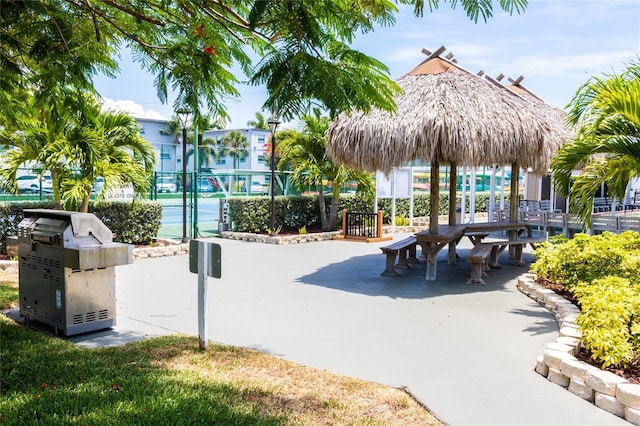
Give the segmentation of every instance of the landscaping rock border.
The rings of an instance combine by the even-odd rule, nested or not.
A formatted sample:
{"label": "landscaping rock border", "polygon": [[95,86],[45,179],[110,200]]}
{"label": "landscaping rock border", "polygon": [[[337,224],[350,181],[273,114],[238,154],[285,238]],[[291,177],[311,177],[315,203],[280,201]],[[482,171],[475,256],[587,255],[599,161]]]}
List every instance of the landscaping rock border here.
{"label": "landscaping rock border", "polygon": [[222,238],[252,242],[257,242],[271,244],[278,244],[282,245],[287,244],[297,244],[311,242],[331,240],[335,236],[340,235],[342,231],[336,231],[316,233],[301,234],[297,235],[275,236],[260,234],[238,232],[226,231],[222,231],[218,236]]}
{"label": "landscaping rock border", "polygon": [[603,370],[584,362],[578,360],[575,356],[579,348],[581,333],[576,323],[577,316],[580,312],[579,308],[566,299],[551,290],[542,287],[535,282],[535,274],[528,273],[519,276],[517,287],[520,291],[538,302],[554,314],[559,326],[559,337],[554,341],[549,343],[543,354],[537,359],[535,371],[545,377],[550,381],[559,385],[578,396],[615,415],[625,419],[633,425],[640,426],[640,385],[631,383],[616,374]]}

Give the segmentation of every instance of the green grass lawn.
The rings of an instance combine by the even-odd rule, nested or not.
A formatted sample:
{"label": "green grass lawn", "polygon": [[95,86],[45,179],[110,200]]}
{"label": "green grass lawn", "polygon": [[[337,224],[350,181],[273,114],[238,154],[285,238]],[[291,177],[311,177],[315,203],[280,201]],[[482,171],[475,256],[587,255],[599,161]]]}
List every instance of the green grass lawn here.
{"label": "green grass lawn", "polygon": [[[0,424],[13,425],[249,425],[338,424],[441,425],[439,421],[401,390],[350,378],[288,362],[263,353],[229,346],[210,344],[208,351],[200,351],[197,337],[180,335],[148,339],[118,347],[91,349],[79,347],[70,342],[16,323],[4,315],[0,316]],[[0,282],[0,304],[4,309],[17,303],[17,285]]]}

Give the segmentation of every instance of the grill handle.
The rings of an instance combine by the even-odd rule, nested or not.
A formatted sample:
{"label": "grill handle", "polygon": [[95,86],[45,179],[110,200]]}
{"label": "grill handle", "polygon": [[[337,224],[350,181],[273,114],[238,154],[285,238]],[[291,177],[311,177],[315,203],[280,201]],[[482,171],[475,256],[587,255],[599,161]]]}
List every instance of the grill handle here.
{"label": "grill handle", "polygon": [[31,231],[31,241],[45,244],[50,245],[60,245],[60,234],[53,234],[35,231]]}

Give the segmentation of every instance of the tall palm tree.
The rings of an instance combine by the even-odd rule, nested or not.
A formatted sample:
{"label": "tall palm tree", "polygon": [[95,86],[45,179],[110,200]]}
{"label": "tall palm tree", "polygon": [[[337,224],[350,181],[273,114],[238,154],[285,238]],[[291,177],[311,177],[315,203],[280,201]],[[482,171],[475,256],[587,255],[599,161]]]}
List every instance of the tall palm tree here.
{"label": "tall palm tree", "polygon": [[[640,177],[640,63],[635,62],[628,65],[627,69],[619,74],[606,75],[602,78],[592,78],[581,87],[569,104],[569,119],[571,123],[579,125],[576,140],[562,148],[552,161],[552,170],[555,184],[559,192],[570,199],[571,210],[590,226],[594,194],[605,183],[608,195],[623,199],[630,178]],[[581,169],[579,175],[574,176],[575,169]]]}
{"label": "tall palm tree", "polygon": [[237,170],[240,161],[246,158],[248,154],[249,143],[245,135],[241,132],[237,130],[232,130],[223,136],[220,141],[222,145],[219,155],[224,156],[231,156],[233,159],[233,168]]}
{"label": "tall palm tree", "polygon": [[[219,156],[217,148],[217,141],[213,138],[202,138],[203,134],[199,134],[200,140],[198,144],[198,160],[197,171],[199,172],[202,168],[209,167],[212,160],[216,161]],[[188,138],[188,144],[190,145],[187,150],[187,163],[189,159],[195,155],[195,148],[193,142],[193,137],[191,134]]]}
{"label": "tall palm tree", "polygon": [[[322,229],[326,231],[334,229],[337,216],[337,208],[341,187],[349,181],[357,182],[357,191],[366,194],[372,194],[374,188],[372,179],[369,173],[354,170],[334,163],[326,153],[325,133],[331,121],[329,117],[321,116],[319,109],[314,109],[313,114],[302,116],[303,126],[302,131],[288,130],[280,132],[277,136],[278,146],[277,150],[281,157],[278,164],[278,169],[283,170],[287,167],[292,171],[291,178],[292,184],[300,189],[310,186],[317,189]],[[332,200],[327,214],[323,183],[326,178],[332,186]]]}
{"label": "tall palm tree", "polygon": [[269,126],[267,121],[262,113],[263,112],[256,112],[255,115],[255,120],[251,120],[247,121],[246,125],[252,128],[257,129],[269,130]]}

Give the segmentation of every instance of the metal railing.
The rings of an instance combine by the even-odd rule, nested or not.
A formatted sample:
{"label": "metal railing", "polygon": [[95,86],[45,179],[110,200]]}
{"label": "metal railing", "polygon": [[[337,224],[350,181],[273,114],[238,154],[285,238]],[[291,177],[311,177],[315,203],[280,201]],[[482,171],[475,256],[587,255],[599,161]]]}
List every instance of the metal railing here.
{"label": "metal railing", "polygon": [[347,212],[347,210],[343,210],[343,235],[345,239],[352,238],[357,239],[378,238],[382,238],[382,219],[383,214],[382,210],[377,213],[351,212]]}

